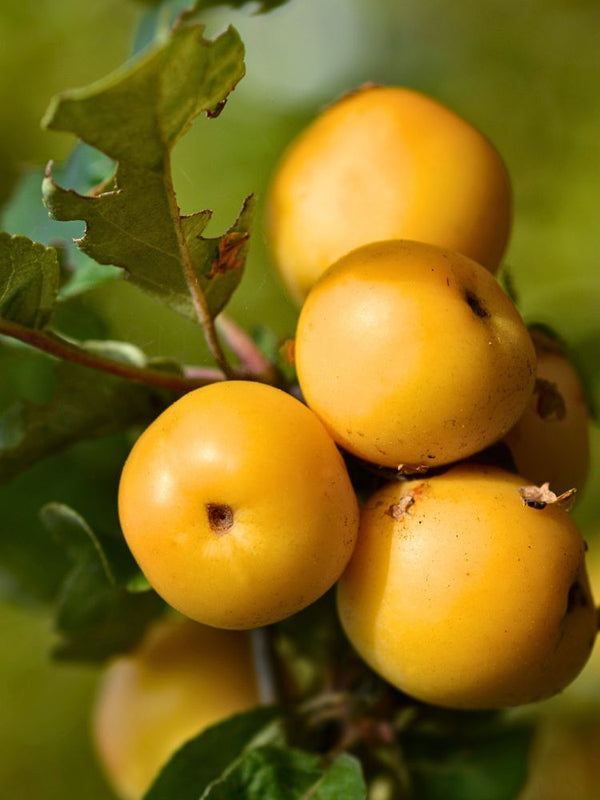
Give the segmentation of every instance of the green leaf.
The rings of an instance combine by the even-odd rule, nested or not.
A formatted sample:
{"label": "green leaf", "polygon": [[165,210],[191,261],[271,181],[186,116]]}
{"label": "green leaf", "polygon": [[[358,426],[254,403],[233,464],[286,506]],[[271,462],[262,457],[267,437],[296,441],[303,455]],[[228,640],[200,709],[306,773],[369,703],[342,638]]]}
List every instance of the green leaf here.
{"label": "green leaf", "polygon": [[310,796],[309,793],[321,779],[320,758],[313,754],[298,750],[267,745],[246,750],[233,766],[218,780],[209,786],[200,800],[232,800],[236,798],[247,800],[298,800]]}
{"label": "green leaf", "polygon": [[[42,200],[42,186],[44,171],[40,169],[26,171],[17,183],[9,200],[0,216],[0,227],[9,233],[23,235],[42,244],[59,248],[63,253],[64,275],[58,298],[65,299],[80,294],[122,274],[116,267],[98,264],[74,245],[74,239],[83,235],[83,226],[81,222],[68,223],[56,221],[49,216]],[[114,173],[114,162],[87,145],[78,144],[65,163],[55,169],[55,175],[60,182],[64,182],[82,192],[87,192],[106,180]]]}
{"label": "green leaf", "polygon": [[44,327],[50,322],[58,291],[60,271],[56,251],[52,248],[47,248],[22,236],[12,236],[2,231],[0,235],[0,317],[31,328],[39,329]]}
{"label": "green leaf", "polygon": [[[49,401],[44,404],[21,400],[9,407],[0,417],[0,483],[7,481],[39,460],[81,441],[121,431],[135,424],[147,425],[176,397],[173,393],[123,379],[69,362],[60,362],[56,368],[56,387]],[[105,342],[88,344],[89,348],[114,358],[118,351],[119,359],[138,365],[144,362],[143,354],[132,345]]]}
{"label": "green leaf", "polygon": [[[198,13],[209,8],[225,5],[234,8],[240,8],[256,1],[254,0],[197,0],[194,6],[193,12]],[[258,13],[264,13],[276,8],[286,3],[289,0],[258,0]]]}
{"label": "green leaf", "polygon": [[316,786],[310,792],[310,800],[338,800],[342,798],[346,800],[364,800],[367,796],[367,790],[363,775],[361,764],[357,758],[347,753],[342,753],[327,770]]}
{"label": "green leaf", "polygon": [[[533,733],[530,726],[497,722],[482,725],[468,725],[469,715],[456,715],[453,729],[444,728],[428,733],[408,736],[404,746],[406,762],[410,772],[414,795],[421,800],[513,800],[527,779],[528,755]],[[465,721],[464,728],[459,728],[461,718]]]}
{"label": "green leaf", "polygon": [[271,738],[278,735],[271,732],[280,712],[275,707],[259,707],[250,711],[236,715],[207,729],[181,747],[162,770],[152,786],[144,796],[145,800],[198,800],[208,785],[220,777],[232,762],[236,761],[241,753],[257,739]]}
{"label": "green leaf", "polygon": [[112,543],[113,559],[100,540],[83,519],[74,511],[65,505],[53,503],[43,507],[40,513],[43,524],[63,548],[73,566],[64,581],[58,597],[55,625],[60,641],[54,652],[55,656],[65,659],[90,660],[103,660],[109,656],[129,650],[138,642],[147,625],[164,608],[161,600],[152,592],[131,594],[118,581],[119,565],[112,560],[127,560],[126,547],[123,538]]}
{"label": "green leaf", "polygon": [[170,151],[200,113],[216,116],[244,72],[243,46],[237,32],[230,28],[213,41],[203,39],[203,26],[180,24],[168,39],[132,64],[90,87],[65,93],[54,99],[43,121],[48,128],[71,132],[119,163],[110,189],[89,197],[59,187],[49,170],[43,184],[44,200],[54,219],[86,221],[86,233],[77,245],[99,264],[110,264],[126,269],[132,282],[185,316],[197,319],[186,276],[186,265],[190,266],[206,297],[211,315],[217,316],[242,278],[254,201],[247,199],[237,220],[223,236],[208,240],[201,237],[211,215],[208,210],[181,217],[174,194],[170,174]]}

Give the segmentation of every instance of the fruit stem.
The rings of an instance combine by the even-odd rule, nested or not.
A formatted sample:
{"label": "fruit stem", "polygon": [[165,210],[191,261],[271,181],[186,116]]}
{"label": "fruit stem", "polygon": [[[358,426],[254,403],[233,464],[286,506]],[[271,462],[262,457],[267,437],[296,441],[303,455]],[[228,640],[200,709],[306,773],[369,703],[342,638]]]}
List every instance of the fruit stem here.
{"label": "fruit stem", "polygon": [[278,699],[278,681],[274,661],[274,656],[268,628],[262,627],[251,630],[251,646],[257,682],[260,704],[269,705],[276,703]]}

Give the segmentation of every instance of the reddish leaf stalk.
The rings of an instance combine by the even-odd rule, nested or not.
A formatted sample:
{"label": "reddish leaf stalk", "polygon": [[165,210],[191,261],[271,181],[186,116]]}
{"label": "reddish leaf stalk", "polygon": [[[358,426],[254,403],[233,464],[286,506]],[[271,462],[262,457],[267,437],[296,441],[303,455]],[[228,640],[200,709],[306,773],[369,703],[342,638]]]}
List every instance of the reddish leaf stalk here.
{"label": "reddish leaf stalk", "polygon": [[273,368],[266,356],[262,353],[253,340],[244,329],[223,313],[216,320],[218,330],[229,347],[237,357],[243,372],[249,375],[259,377],[269,383],[276,383],[276,376]]}
{"label": "reddish leaf stalk", "polygon": [[180,375],[147,367],[140,367],[100,356],[93,352],[88,351],[69,340],[48,331],[30,329],[5,319],[0,319],[0,334],[15,339],[32,346],[52,356],[98,370],[129,380],[143,383],[155,387],[168,389],[181,393],[186,393],[196,388],[224,379],[224,374],[219,370],[211,368],[195,368],[193,377],[189,375]]}

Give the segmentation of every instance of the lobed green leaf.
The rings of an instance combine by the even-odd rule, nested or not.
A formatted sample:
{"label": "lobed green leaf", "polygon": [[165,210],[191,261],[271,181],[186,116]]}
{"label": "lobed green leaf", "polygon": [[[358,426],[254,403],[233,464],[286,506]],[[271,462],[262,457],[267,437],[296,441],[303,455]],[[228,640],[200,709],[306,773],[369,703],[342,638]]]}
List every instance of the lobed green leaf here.
{"label": "lobed green leaf", "polygon": [[202,26],[181,24],[174,30],[170,38],[127,67],[88,88],[65,93],[54,99],[43,121],[48,128],[70,132],[119,163],[109,189],[89,196],[59,187],[48,169],[43,185],[44,201],[54,219],[86,221],[86,233],[78,242],[80,249],[100,264],[112,264],[126,270],[133,283],[187,317],[197,319],[186,276],[186,267],[190,265],[205,295],[212,316],[219,314],[242,277],[254,204],[248,197],[237,220],[223,236],[208,240],[201,237],[211,215],[208,210],[181,217],[174,194],[170,174],[170,151],[200,113],[217,114],[244,73],[244,49],[237,32],[230,28],[213,41],[204,39]]}

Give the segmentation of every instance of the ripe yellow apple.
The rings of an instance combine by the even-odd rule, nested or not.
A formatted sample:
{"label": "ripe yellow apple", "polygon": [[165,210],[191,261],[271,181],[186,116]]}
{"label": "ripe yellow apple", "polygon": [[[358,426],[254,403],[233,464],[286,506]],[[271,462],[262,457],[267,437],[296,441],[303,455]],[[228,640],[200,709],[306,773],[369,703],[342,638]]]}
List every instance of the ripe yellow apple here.
{"label": "ripe yellow apple", "polygon": [[505,435],[523,413],[535,383],[535,353],[531,338],[516,308],[489,271],[462,255],[427,244],[407,241],[387,241],[365,245],[344,256],[321,277],[308,295],[299,317],[295,343],[295,356],[299,383],[306,400],[341,446],[363,459],[386,467],[431,467],[456,461],[479,451]]}
{"label": "ripe yellow apple", "polygon": [[584,487],[589,469],[590,455],[590,429],[589,412],[581,380],[559,344],[540,331],[534,329],[531,333],[537,356],[537,375],[536,386],[523,415],[503,439],[511,451],[518,472],[535,484],[549,483],[552,490],[559,494],[575,487],[580,492]]}
{"label": "ripe yellow apple", "polygon": [[458,709],[490,709],[519,705],[546,698],[562,690],[582,669],[591,652],[596,632],[596,614],[589,586],[584,559],[585,544],[575,524],[564,509],[554,503],[538,509],[524,504],[519,491],[524,479],[498,468],[462,463],[435,477],[386,484],[364,506],[356,551],[338,586],[338,608],[342,626],[356,650],[372,668],[397,688],[425,702]]}
{"label": "ripe yellow apple", "polygon": [[154,625],[134,654],[117,658],[107,667],[100,682],[93,715],[93,736],[99,760],[111,784],[123,800],[137,800],[145,793],[163,765],[184,742],[212,724],[258,704],[259,699],[248,633],[218,630],[186,620],[169,619]]}
{"label": "ripe yellow apple", "polygon": [[276,171],[269,196],[268,230],[274,261],[292,295],[300,302],[321,273],[341,256],[363,244],[386,239],[414,239],[461,252],[495,272],[506,246],[511,224],[511,191],[507,171],[500,155],[485,136],[443,104],[409,88],[368,85],[329,106],[289,147]]}
{"label": "ripe yellow apple", "polygon": [[352,554],[358,526],[358,503],[342,457],[317,415],[285,391],[252,381],[225,381],[190,392],[165,410],[138,438],[124,466],[119,487],[119,515],[126,541],[149,582],[170,605],[196,621],[221,628],[246,629],[269,624],[299,611],[320,597],[336,582]]}

